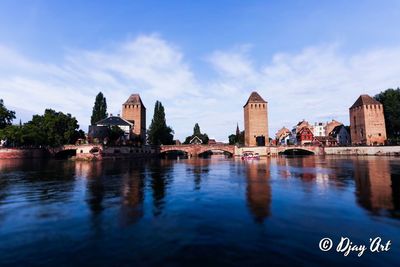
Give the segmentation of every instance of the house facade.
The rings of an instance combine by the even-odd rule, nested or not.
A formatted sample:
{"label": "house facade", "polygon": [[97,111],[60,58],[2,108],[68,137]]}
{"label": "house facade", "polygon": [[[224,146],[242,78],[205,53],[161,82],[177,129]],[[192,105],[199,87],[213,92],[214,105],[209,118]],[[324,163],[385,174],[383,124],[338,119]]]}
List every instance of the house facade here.
{"label": "house facade", "polygon": [[331,131],[330,136],[336,139],[338,145],[341,146],[346,146],[351,145],[351,140],[349,128],[343,125],[338,125],[340,126],[337,126]]}
{"label": "house facade", "polygon": [[308,127],[303,127],[298,131],[296,135],[297,143],[299,145],[307,145],[312,144],[313,140],[314,140],[314,136],[310,128]]}

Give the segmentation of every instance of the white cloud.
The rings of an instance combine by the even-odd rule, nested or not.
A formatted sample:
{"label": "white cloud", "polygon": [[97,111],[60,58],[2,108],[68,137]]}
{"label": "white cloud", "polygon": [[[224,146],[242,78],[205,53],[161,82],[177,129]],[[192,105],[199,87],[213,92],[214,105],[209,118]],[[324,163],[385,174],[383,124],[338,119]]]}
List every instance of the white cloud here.
{"label": "white cloud", "polygon": [[[348,123],[348,109],[360,94],[366,93],[373,95],[384,89],[391,87],[396,87],[400,85],[400,67],[398,63],[400,59],[400,47],[396,47],[365,51],[352,55],[342,53],[338,44],[307,47],[298,53],[279,53],[273,56],[271,62],[265,62],[258,68],[246,68],[252,71],[241,79],[242,72],[232,79],[231,75],[221,75],[216,83],[216,87],[227,88],[228,92],[234,92],[235,97],[240,96],[240,101],[235,101],[232,96],[232,104],[238,106],[244,103],[245,96],[252,90],[258,91],[269,103],[270,136],[283,126],[290,127],[303,118],[311,122],[335,119]],[[226,66],[248,66],[247,52],[241,56],[234,52],[231,56],[225,53],[223,57],[219,56],[222,52],[213,53],[212,64],[221,73],[225,72]],[[237,62],[242,57],[243,62]]]}
{"label": "white cloud", "polygon": [[45,108],[52,108],[70,113],[77,117],[84,130],[89,123],[91,111],[95,96],[100,90],[106,95],[110,113],[119,113],[122,104],[131,93],[140,93],[147,108],[147,120],[149,125],[152,116],[154,101],[161,100],[166,108],[167,122],[174,128],[177,138],[182,139],[191,133],[194,123],[198,121],[202,130],[218,140],[226,140],[228,135],[234,132],[238,121],[242,129],[243,117],[242,108],[252,90],[257,90],[269,103],[270,136],[282,126],[290,127],[303,118],[312,122],[329,120],[333,118],[348,122],[347,116],[348,108],[361,93],[377,94],[380,89],[399,86],[400,60],[400,47],[385,48],[363,51],[350,55],[343,53],[339,45],[321,45],[306,48],[296,53],[288,53],[280,52],[274,55],[269,62],[260,62],[251,52],[249,45],[239,46],[226,51],[215,51],[206,56],[206,60],[216,72],[216,76],[207,80],[199,80],[180,49],[157,35],[142,35],[132,40],[93,51],[79,50],[66,51],[61,64],[39,62],[7,47],[0,46],[0,97],[4,99],[6,105],[20,110],[24,121],[28,119],[26,113],[42,113]]}

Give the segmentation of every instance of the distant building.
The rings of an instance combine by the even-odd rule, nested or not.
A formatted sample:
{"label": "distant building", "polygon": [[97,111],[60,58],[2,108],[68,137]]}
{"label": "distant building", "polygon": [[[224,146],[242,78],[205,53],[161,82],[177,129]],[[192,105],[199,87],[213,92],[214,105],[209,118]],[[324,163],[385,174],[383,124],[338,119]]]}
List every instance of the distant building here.
{"label": "distant building", "polygon": [[326,125],[327,125],[326,123],[318,122],[317,124],[317,121],[314,125],[312,131],[313,129],[313,134],[315,137],[318,136],[326,136]]}
{"label": "distant building", "polygon": [[188,142],[191,144],[202,144],[203,142],[199,137],[195,136]]}
{"label": "distant building", "polygon": [[311,130],[312,130],[312,126],[307,122],[309,121],[307,121],[303,119],[303,120],[298,123],[294,128],[295,128],[296,136],[297,134],[302,128],[306,127],[310,129]]}
{"label": "distant building", "polygon": [[351,140],[350,133],[348,127],[347,127],[343,125],[338,125],[340,126],[336,126],[331,132],[329,136],[330,136],[336,139],[338,145],[343,146],[349,145],[351,144]]}
{"label": "distant building", "polygon": [[342,125],[342,123],[333,119],[331,120],[333,121],[331,121],[327,123],[326,122],[325,131],[325,136],[329,136],[329,135],[333,129],[337,126]]}
{"label": "distant building", "polygon": [[359,145],[383,145],[386,140],[386,131],[384,114],[383,109],[383,105],[379,102],[373,98],[368,95],[361,95],[356,101],[349,109],[350,119],[350,126],[351,140],[352,144]]}
{"label": "distant building", "polygon": [[245,135],[245,146],[264,146],[269,142],[268,125],[268,111],[267,102],[256,92],[252,92],[249,98],[244,106],[244,113]]}
{"label": "distant building", "polygon": [[336,139],[331,136],[317,136],[315,137],[314,138],[314,142],[312,143],[322,146],[337,146],[338,143]]}
{"label": "distant building", "polygon": [[139,94],[132,94],[122,106],[122,118],[129,122],[133,124],[132,130],[132,134],[141,138],[141,142],[145,143],[146,139],[146,109],[141,99]]}
{"label": "distant building", "polygon": [[217,144],[216,140],[214,139],[209,139],[208,143],[209,145],[213,145]]}
{"label": "distant building", "polygon": [[298,131],[296,135],[297,143],[297,144],[301,145],[312,144],[314,137],[312,132],[310,128],[308,127],[303,127]]}
{"label": "distant building", "polygon": [[109,129],[114,126],[115,126],[119,127],[123,132],[124,130],[124,136],[125,140],[130,140],[131,130],[133,126],[133,125],[130,121],[125,120],[118,116],[113,116],[112,114],[107,118],[101,120],[94,125],[90,125],[89,128],[88,135],[89,139],[93,139],[92,140],[96,138],[100,140],[100,141],[107,137],[109,133]]}
{"label": "distant building", "polygon": [[275,137],[276,143],[276,145],[288,145],[290,143],[290,139],[291,131],[285,127],[283,127],[277,132]]}
{"label": "distant building", "polygon": [[182,144],[180,140],[176,139],[175,141],[174,139],[174,144],[177,145],[181,145]]}

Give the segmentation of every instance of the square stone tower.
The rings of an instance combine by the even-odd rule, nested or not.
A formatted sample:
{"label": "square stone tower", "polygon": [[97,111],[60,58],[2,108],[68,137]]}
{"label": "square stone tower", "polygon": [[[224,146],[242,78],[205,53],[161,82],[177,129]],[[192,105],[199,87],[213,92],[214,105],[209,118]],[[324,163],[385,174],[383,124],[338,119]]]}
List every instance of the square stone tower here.
{"label": "square stone tower", "polygon": [[256,92],[252,92],[249,98],[244,106],[244,113],[245,135],[245,146],[264,146],[269,144],[268,123],[268,113],[267,102]]}
{"label": "square stone tower", "polygon": [[356,101],[349,109],[350,117],[350,126],[351,140],[352,144],[357,145],[383,145],[386,140],[386,133],[384,113],[382,104],[373,98],[368,95],[361,95]]}
{"label": "square stone tower", "polygon": [[132,94],[128,99],[122,106],[122,118],[132,123],[133,123],[132,133],[137,136],[140,136],[142,143],[145,143],[146,139],[146,109],[139,95],[140,94]]}

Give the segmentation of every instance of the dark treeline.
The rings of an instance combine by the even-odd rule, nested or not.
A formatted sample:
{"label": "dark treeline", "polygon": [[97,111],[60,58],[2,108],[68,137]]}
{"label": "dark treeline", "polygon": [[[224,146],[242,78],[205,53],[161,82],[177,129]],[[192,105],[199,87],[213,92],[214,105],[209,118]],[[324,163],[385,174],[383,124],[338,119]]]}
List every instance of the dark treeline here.
{"label": "dark treeline", "polygon": [[383,104],[385,119],[386,129],[389,143],[396,144],[400,144],[400,88],[395,89],[388,89],[376,95],[374,98]]}

